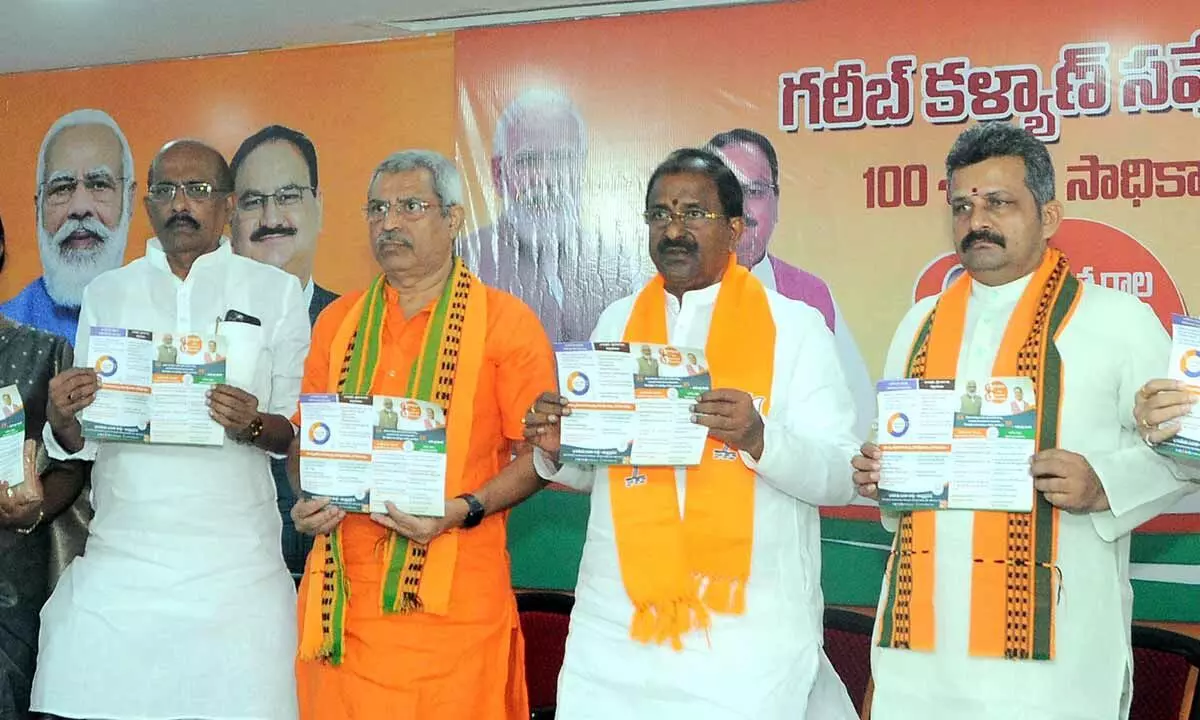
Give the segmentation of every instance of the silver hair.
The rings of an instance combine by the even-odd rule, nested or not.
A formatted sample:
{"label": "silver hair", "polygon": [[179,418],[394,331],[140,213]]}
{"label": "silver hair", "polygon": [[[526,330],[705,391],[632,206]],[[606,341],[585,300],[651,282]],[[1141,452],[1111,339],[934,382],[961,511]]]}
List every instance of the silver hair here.
{"label": "silver hair", "polygon": [[443,212],[449,207],[463,204],[463,186],[460,173],[455,164],[443,155],[434,150],[410,149],[393,153],[377,166],[370,181],[369,188],[373,186],[380,175],[406,172],[418,169],[425,169],[432,175],[434,191],[443,206]]}
{"label": "silver hair", "polygon": [[553,90],[541,88],[533,88],[523,92],[506,107],[497,121],[493,136],[493,157],[499,158],[507,155],[507,140],[510,127],[526,115],[540,112],[560,110],[570,114],[577,127],[581,138],[586,137],[585,123],[575,104],[563,93]]}
{"label": "silver hair", "polygon": [[61,131],[70,127],[92,125],[99,125],[109,128],[117,138],[122,150],[122,161],[121,176],[125,178],[122,185],[126,188],[135,181],[134,162],[130,146],[122,130],[113,118],[101,110],[84,108],[75,110],[64,115],[54,122],[45,135],[39,150],[37,172],[38,194],[40,199],[41,184],[45,181],[46,155],[50,144]]}

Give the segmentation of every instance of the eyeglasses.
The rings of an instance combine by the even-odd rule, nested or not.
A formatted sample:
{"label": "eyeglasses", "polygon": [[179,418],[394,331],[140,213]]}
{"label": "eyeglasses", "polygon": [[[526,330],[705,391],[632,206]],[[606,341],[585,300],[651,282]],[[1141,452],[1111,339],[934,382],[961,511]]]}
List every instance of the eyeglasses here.
{"label": "eyeglasses", "polygon": [[315,187],[290,185],[281,188],[273,193],[267,194],[256,192],[247,192],[239,197],[237,205],[238,209],[245,212],[258,212],[264,210],[268,202],[273,199],[277,207],[287,207],[294,206],[302,202],[305,190],[315,193]]}
{"label": "eyeglasses", "polygon": [[211,183],[198,181],[190,181],[179,183],[172,183],[162,182],[151,185],[148,189],[147,196],[150,202],[157,203],[165,203],[174,201],[178,189],[181,188],[188,199],[199,202],[205,202],[211,200],[214,196],[227,194],[231,191],[216,189]]}
{"label": "eyeglasses", "polygon": [[725,215],[697,208],[691,208],[678,213],[670,211],[664,208],[653,208],[642,213],[644,220],[650,227],[665,227],[673,220],[678,220],[683,223],[686,228],[697,229],[705,226],[709,221],[724,218]]}
{"label": "eyeglasses", "polygon": [[418,220],[425,216],[430,207],[441,206],[416,198],[402,198],[394,201],[378,200],[369,200],[363,210],[369,222],[381,222],[389,215],[393,208],[404,218],[410,220]]}
{"label": "eyeglasses", "polygon": [[742,185],[744,197],[754,199],[759,199],[778,193],[778,185],[771,183],[752,183],[754,184]]}
{"label": "eyeglasses", "polygon": [[42,198],[48,206],[59,206],[67,204],[74,196],[81,184],[96,202],[108,204],[114,202],[117,197],[120,183],[124,183],[125,177],[114,178],[107,173],[86,174],[82,179],[74,177],[68,178],[64,177],[51,180],[42,184]]}

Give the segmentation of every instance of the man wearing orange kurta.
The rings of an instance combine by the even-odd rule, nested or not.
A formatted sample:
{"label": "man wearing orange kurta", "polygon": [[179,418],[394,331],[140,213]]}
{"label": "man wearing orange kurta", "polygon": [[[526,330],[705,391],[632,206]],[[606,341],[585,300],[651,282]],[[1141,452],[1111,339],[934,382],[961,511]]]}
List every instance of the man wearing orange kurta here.
{"label": "man wearing orange kurta", "polygon": [[[301,499],[291,511],[298,530],[317,536],[300,590],[300,649],[296,671],[302,720],[350,719],[528,720],[522,644],[506,549],[505,512],[541,487],[527,449],[516,444],[523,436],[521,420],[540,393],[555,386],[553,351],[536,315],[513,296],[484,286],[452,252],[454,238],[463,226],[462,185],[454,164],[434,152],[406,151],[391,156],[376,169],[369,188],[366,210],[373,252],[383,271],[365,292],[346,294],[326,308],[316,323],[302,386],[303,393],[387,394],[440,403],[447,411],[446,509],[443,519],[403,514],[389,503],[387,515],[348,514],[325,499]],[[297,485],[298,447],[294,445],[289,470]]]}

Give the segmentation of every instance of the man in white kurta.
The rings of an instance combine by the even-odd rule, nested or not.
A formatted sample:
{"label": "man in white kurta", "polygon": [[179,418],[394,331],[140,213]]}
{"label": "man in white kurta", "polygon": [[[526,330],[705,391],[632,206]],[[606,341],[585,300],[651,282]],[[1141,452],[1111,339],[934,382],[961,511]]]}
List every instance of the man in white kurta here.
{"label": "man in white kurta", "polygon": [[[226,437],[223,447],[171,446],[86,440],[81,451],[68,453],[48,425],[45,440],[52,457],[91,459],[95,511],[85,553],[68,568],[42,613],[39,662],[33,693],[33,709],[62,717],[142,720],[199,719],[293,720],[297,715],[293,666],[296,644],[295,589],[280,552],[281,525],[267,454],[258,442]],[[85,290],[76,345],[79,365],[87,366],[89,329],[104,326],[180,334],[214,332],[216,321],[234,311],[261,321],[259,325],[223,322],[221,332],[227,342],[228,384],[257,398],[258,417],[274,424],[294,411],[309,340],[309,322],[298,280],[282,271],[233,254],[227,239],[220,238],[218,247],[195,258],[184,278],[178,277],[159,239],[149,240],[145,257],[99,277]],[[218,236],[223,222],[210,227],[201,211],[218,199],[197,200],[200,191],[178,185],[170,202]]]}
{"label": "man in white kurta", "polygon": [[[846,720],[857,717],[845,689],[823,652],[823,599],[820,584],[820,544],[817,506],[847,504],[855,495],[847,465],[858,443],[853,431],[856,409],[838,361],[834,340],[819,311],[769,290],[765,293],[776,332],[775,347],[745,347],[744,352],[775,357],[767,417],[763,417],[763,450],[757,462],[745,451],[739,459],[754,472],[753,539],[744,615],[711,614],[711,630],[684,635],[682,652],[665,645],[643,644],[630,637],[630,619],[635,612],[622,580],[607,471],[569,464],[558,469],[539,448],[534,461],[542,477],[591,493],[591,509],[559,688],[557,716],[565,720],[629,718],[684,718],[698,720],[818,718],[825,720]],[[677,346],[706,347],[721,281],[683,293],[681,298],[665,291],[668,341]],[[621,299],[602,312],[591,341],[621,341],[637,295]],[[686,507],[687,469],[674,469],[679,508]]]}
{"label": "man in white kurta", "polygon": [[[1057,546],[1058,593],[1054,607],[1053,660],[972,657],[970,653],[973,527],[979,512],[936,511],[933,596],[935,649],[931,652],[874,647],[872,720],[1015,720],[1095,720],[1127,717],[1130,699],[1132,658],[1130,644],[1132,593],[1129,575],[1129,533],[1192,489],[1175,478],[1171,464],[1155,455],[1139,439],[1131,413],[1136,392],[1147,379],[1160,374],[1171,344],[1152,310],[1131,295],[1081,282],[1079,300],[1056,339],[1063,375],[1057,448],[1084,457],[1100,484],[1095,509],[1077,507],[1055,488],[1034,484],[1060,512]],[[1032,152],[1024,160],[1044,164],[1045,192],[1041,209],[1053,204],[1053,174],[1041,143],[1023,144],[1019,130],[998,124],[990,129],[972,128],[956,148],[969,166],[953,169],[951,202],[958,226],[977,237],[956,235],[959,252],[985,269],[972,274],[956,377],[989,378],[1007,325],[1033,273],[996,283],[1001,250],[1013,258],[1027,249],[1013,231],[1012,214],[1034,208],[1034,197],[1019,190],[1024,164],[1019,153]],[[917,333],[937,301],[939,297],[923,299],[906,314],[892,339],[883,377],[904,378]],[[1036,265],[1046,247],[1045,240],[1028,248],[1028,258]],[[877,479],[859,471],[854,479],[872,493]],[[884,512],[884,526],[895,531],[899,515]],[[1048,235],[1057,227],[1057,218],[1044,221]],[[886,578],[880,614],[888,600]]]}

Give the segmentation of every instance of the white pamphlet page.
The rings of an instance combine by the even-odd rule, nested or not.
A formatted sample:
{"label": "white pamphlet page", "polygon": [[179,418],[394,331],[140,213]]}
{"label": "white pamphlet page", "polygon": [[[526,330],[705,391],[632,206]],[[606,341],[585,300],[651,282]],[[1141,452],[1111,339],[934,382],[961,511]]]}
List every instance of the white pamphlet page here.
{"label": "white pamphlet page", "polygon": [[25,438],[25,410],[19,390],[14,384],[0,388],[0,441],[0,481],[6,482],[10,488],[18,486],[24,482],[25,476],[24,442]]}
{"label": "white pamphlet page", "polygon": [[219,446],[224,443],[225,430],[211,417],[206,396],[215,385],[226,383],[226,344],[222,337],[188,332],[177,333],[106,327],[93,327],[89,330],[88,363],[98,374],[100,387],[94,402],[82,411],[80,418],[84,436],[98,440],[168,444]]}
{"label": "white pamphlet page", "polygon": [[569,463],[609,465],[687,466],[700,464],[709,429],[691,421],[693,404],[711,388],[711,376],[703,349],[648,343],[591,343],[575,342],[555,345],[560,395],[567,398],[571,414],[562,418],[560,460]]}
{"label": "white pamphlet page", "polygon": [[329,497],[333,504],[353,512],[385,513],[389,500],[399,511],[415,515],[441,517],[445,512],[446,458],[446,420],[444,411],[439,405],[411,399],[382,395],[364,396],[325,394],[305,394],[300,397],[301,426],[300,465],[301,489],[307,498]]}
{"label": "white pamphlet page", "polygon": [[1031,378],[983,378],[978,379],[938,380],[886,380],[878,383],[878,444],[883,455],[878,494],[881,507],[894,510],[941,509],[999,510],[1013,512],[1031,512],[1034,492],[1029,459],[1036,453],[1036,399]]}
{"label": "white pamphlet page", "polygon": [[[1172,346],[1170,360],[1167,371],[1167,378],[1184,382],[1193,396],[1200,395],[1200,319],[1173,313],[1172,320]],[[1193,406],[1189,414],[1179,419],[1181,428],[1174,437],[1156,446],[1156,451],[1169,456],[1191,459],[1200,458],[1200,406]]]}

